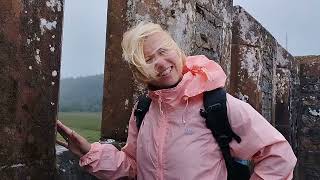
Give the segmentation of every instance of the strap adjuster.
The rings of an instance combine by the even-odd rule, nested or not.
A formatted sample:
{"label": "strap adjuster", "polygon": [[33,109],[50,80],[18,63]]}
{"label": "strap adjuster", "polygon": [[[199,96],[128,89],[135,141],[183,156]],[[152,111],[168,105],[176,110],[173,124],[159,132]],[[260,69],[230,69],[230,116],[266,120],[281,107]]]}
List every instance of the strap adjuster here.
{"label": "strap adjuster", "polygon": [[208,107],[208,111],[218,111],[222,110],[222,104],[221,103],[218,103],[214,104]]}
{"label": "strap adjuster", "polygon": [[221,148],[223,148],[228,147],[230,142],[231,142],[232,138],[228,136],[223,134],[224,135],[219,135],[217,139],[217,141]]}

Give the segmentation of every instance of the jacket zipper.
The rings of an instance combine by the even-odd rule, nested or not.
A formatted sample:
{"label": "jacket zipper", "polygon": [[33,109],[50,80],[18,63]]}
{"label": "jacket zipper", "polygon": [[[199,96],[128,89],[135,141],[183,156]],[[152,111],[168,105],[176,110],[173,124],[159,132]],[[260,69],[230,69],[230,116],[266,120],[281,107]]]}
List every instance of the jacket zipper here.
{"label": "jacket zipper", "polygon": [[[160,136],[159,151],[158,159],[159,165],[158,164],[159,170],[159,179],[162,180],[164,179],[164,175],[163,162],[163,150],[166,137],[167,131],[167,122],[165,114],[161,109],[160,116],[160,126],[161,132]],[[160,108],[161,106],[161,100],[160,102]]]}

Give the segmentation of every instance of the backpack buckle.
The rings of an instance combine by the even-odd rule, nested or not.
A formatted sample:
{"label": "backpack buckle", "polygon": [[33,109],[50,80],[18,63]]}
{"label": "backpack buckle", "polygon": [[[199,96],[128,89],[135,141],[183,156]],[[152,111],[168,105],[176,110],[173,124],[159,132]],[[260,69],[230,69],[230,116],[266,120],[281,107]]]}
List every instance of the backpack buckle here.
{"label": "backpack buckle", "polygon": [[205,109],[200,109],[200,114],[202,117],[206,119],[208,114],[207,111],[203,110]]}
{"label": "backpack buckle", "polygon": [[143,111],[140,109],[135,109],[134,114],[136,116],[140,115]]}

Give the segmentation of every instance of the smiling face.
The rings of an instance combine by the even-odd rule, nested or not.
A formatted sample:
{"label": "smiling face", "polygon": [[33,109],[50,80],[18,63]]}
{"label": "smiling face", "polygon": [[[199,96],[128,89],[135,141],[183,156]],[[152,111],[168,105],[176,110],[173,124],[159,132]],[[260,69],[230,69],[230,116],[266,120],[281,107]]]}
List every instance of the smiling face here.
{"label": "smiling face", "polygon": [[136,80],[153,89],[153,90],[173,87],[175,85],[182,79],[182,71],[186,58],[185,54],[178,46],[168,32],[162,29],[160,25],[149,22],[141,22],[128,31],[124,33],[121,44],[123,52],[123,59],[128,62],[130,69],[131,69]]}
{"label": "smiling face", "polygon": [[172,87],[180,81],[182,77],[183,61],[182,57],[179,57],[178,50],[171,45],[169,45],[171,40],[165,32],[158,32],[149,36],[144,40],[143,47],[143,52],[147,66],[153,70],[154,72],[153,78],[147,82],[150,85],[159,89]]}

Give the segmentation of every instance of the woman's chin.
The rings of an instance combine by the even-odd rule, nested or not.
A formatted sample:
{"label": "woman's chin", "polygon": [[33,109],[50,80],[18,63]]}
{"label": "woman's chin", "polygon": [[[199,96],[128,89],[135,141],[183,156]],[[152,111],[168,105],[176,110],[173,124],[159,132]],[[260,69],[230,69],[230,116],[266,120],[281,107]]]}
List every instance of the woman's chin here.
{"label": "woman's chin", "polygon": [[148,84],[149,89],[152,90],[167,89],[175,87],[178,85],[182,78],[175,78],[169,77],[167,78],[161,79],[161,81],[157,81],[151,82]]}

